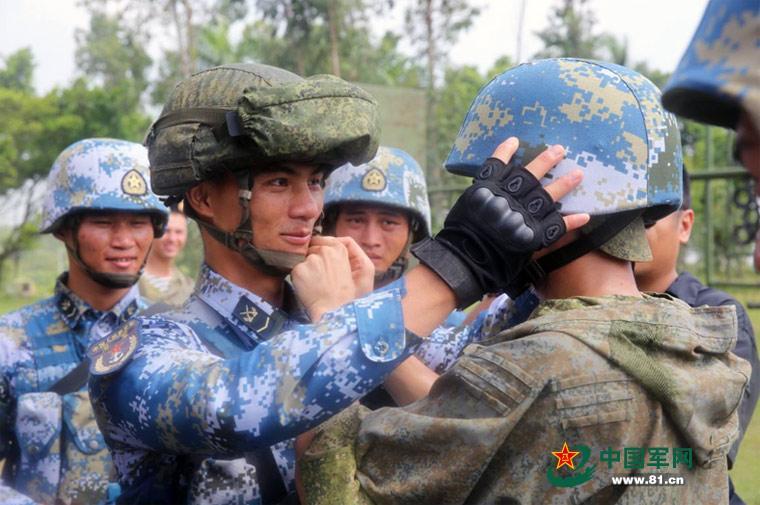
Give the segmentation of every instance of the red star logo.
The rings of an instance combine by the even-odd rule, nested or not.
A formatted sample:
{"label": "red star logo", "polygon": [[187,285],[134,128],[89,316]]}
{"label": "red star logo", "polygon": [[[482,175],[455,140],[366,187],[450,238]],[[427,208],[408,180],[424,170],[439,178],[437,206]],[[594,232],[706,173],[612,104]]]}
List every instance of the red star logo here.
{"label": "red star logo", "polygon": [[561,467],[565,465],[569,466],[571,470],[575,469],[573,461],[573,458],[581,453],[578,451],[570,451],[566,442],[564,442],[563,447],[561,451],[557,452],[552,451],[552,453],[558,460],[557,464],[556,469],[560,469]]}

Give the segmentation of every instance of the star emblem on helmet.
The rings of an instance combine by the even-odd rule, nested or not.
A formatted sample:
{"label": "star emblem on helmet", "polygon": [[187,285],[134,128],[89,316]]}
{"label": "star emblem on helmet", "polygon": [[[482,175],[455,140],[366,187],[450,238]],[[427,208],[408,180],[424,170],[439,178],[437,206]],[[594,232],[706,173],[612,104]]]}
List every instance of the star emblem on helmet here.
{"label": "star emblem on helmet", "polygon": [[122,190],[125,194],[135,196],[144,196],[147,192],[147,184],[144,177],[136,169],[131,169],[122,177],[121,186]]}
{"label": "star emblem on helmet", "polygon": [[377,191],[375,192],[383,191],[387,185],[386,175],[380,170],[376,168],[372,168],[367,171],[362,179],[362,188],[368,191]]}

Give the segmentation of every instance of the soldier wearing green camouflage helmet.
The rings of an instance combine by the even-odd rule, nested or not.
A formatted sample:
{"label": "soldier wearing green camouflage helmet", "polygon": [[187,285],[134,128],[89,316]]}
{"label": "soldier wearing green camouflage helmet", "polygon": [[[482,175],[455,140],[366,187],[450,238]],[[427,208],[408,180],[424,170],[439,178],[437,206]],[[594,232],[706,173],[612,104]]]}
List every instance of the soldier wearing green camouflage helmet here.
{"label": "soldier wearing green camouflage helmet", "polygon": [[[526,143],[509,140],[505,159],[489,160],[474,174],[484,179],[506,170],[503,162],[523,156],[522,151],[543,142],[566,145],[568,162],[584,170],[585,178],[575,191],[559,201],[563,208],[591,213],[591,222],[535,255],[537,264],[563,250],[565,256],[528,278],[543,300],[527,321],[513,328],[489,324],[480,344],[469,347],[455,365],[435,383],[428,397],[406,407],[370,412],[356,407],[322,424],[300,464],[305,490],[304,503],[450,504],[471,503],[725,503],[728,496],[725,456],[736,433],[736,410],[748,377],[748,364],[730,352],[737,336],[734,307],[694,309],[668,295],[650,296],[637,291],[632,265],[650,256],[641,215],[664,215],[680,201],[680,144],[674,118],[658,105],[659,92],[647,79],[624,67],[576,59],[555,59],[523,64],[496,77],[475,99],[448,160],[464,173],[490,153],[470,146],[519,131]],[[641,473],[666,473],[683,477],[685,485],[652,487],[616,485],[613,479]],[[501,182],[513,191],[532,191],[524,177]],[[510,218],[510,208],[504,205],[492,220]],[[668,457],[662,462],[651,448],[666,448]],[[640,463],[631,464],[633,449],[644,455]],[[530,208],[546,204],[529,198]],[[499,315],[498,303],[487,314]],[[449,231],[442,240],[457,240]]]}
{"label": "soldier wearing green camouflage helmet", "polygon": [[97,428],[85,387],[87,374],[85,351],[89,345],[102,339],[146,306],[135,284],[140,275],[153,239],[162,234],[167,217],[166,209],[149,189],[147,152],[142,145],[115,139],[84,139],[64,149],[55,161],[47,180],[47,191],[43,203],[41,232],[52,234],[65,244],[70,268],[58,278],[53,296],[0,317],[0,456],[4,461],[3,483],[0,487],[0,502],[6,504],[53,503],[103,503],[106,498],[112,464],[102,436]]}
{"label": "soldier wearing green camouflage helmet", "polygon": [[351,236],[364,250],[373,262],[376,270],[375,289],[400,277],[407,268],[409,245],[430,235],[430,210],[424,173],[418,163],[407,153],[400,149],[381,146],[373,160],[359,166],[347,164],[333,172],[327,182],[325,192],[323,229],[326,234],[341,236]]}
{"label": "soldier wearing green camouflage helmet", "polygon": [[[499,280],[471,275],[457,263],[455,291],[432,270],[420,268],[380,290],[357,299],[372,288],[373,264],[351,239],[315,236],[312,231],[321,214],[324,175],[347,162],[358,165],[374,157],[377,144],[375,101],[360,89],[333,77],[301,78],[283,70],[252,64],[214,67],[179,82],[147,138],[153,189],[173,202],[184,199],[186,212],[199,223],[204,247],[204,263],[193,294],[181,309],[142,318],[121,328],[100,345],[91,346],[90,389],[98,421],[111,451],[122,488],[121,503],[278,503],[293,490],[294,459],[292,437],[325,420],[383,382],[402,404],[426,394],[434,374],[411,356],[420,335],[428,335],[455,306],[480,296]],[[547,154],[532,167],[539,176],[548,171],[558,158]],[[564,178],[553,186],[555,197],[566,193],[575,183]],[[509,258],[523,258],[534,249],[533,243],[511,252]],[[526,226],[540,234],[544,220],[531,217]],[[516,226],[498,224],[496,242]],[[496,190],[499,200],[520,202]],[[584,219],[567,219],[570,228]]]}

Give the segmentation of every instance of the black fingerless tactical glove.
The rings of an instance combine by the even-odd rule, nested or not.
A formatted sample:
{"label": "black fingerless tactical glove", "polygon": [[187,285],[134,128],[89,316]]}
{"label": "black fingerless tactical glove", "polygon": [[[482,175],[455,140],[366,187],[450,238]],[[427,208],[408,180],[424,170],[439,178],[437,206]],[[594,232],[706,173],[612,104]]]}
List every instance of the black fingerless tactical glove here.
{"label": "black fingerless tactical glove", "polygon": [[517,275],[530,264],[532,253],[553,243],[565,233],[566,228],[554,202],[535,177],[522,166],[511,163],[507,165],[495,158],[488,158],[471,186],[459,197],[446,218],[443,229],[434,238],[425,240],[413,246],[412,252],[420,261],[439,275],[454,291],[461,309],[478,300],[486,293],[505,292],[514,298],[527,288],[525,277]]}

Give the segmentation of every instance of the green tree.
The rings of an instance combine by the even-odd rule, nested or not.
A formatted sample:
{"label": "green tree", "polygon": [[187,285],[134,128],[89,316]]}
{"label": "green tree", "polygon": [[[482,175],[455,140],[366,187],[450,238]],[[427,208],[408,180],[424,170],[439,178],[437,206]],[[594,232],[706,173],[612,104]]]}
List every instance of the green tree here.
{"label": "green tree", "polygon": [[[470,5],[466,0],[413,0],[405,12],[405,32],[417,53],[425,62],[424,81],[426,92],[426,115],[428,119],[426,133],[426,157],[424,161],[428,182],[431,186],[441,186],[444,182],[441,152],[441,128],[437,123],[438,116],[437,111],[441,102],[438,90],[440,72],[446,68],[448,50],[456,41],[461,33],[471,26],[472,22],[479,13],[479,9]],[[443,199],[434,194],[431,203],[435,212],[445,206]]]}
{"label": "green tree", "polygon": [[536,36],[542,41],[544,48],[535,55],[536,58],[570,57],[596,58],[602,45],[600,40],[601,35],[594,33],[596,22],[596,17],[588,5],[588,0],[564,0],[550,10],[549,25],[543,30],[536,32]]}
{"label": "green tree", "polygon": [[613,34],[606,32],[597,32],[596,27],[597,19],[587,0],[561,0],[558,4],[550,9],[547,27],[535,33],[543,43],[544,48],[536,53],[535,58],[573,57],[597,59],[623,65],[629,65],[629,46],[627,38],[620,38]]}
{"label": "green tree", "polygon": [[31,49],[27,47],[19,50],[15,52],[3,59],[4,68],[0,72],[0,88],[13,89],[29,93],[33,91],[33,81],[34,63]]}
{"label": "green tree", "polygon": [[[5,59],[6,65],[0,71],[0,76],[15,76],[11,79],[4,79],[0,89],[0,115],[3,119],[3,126],[0,132],[0,212],[6,217],[11,216],[15,218],[0,234],[0,278],[3,273],[6,262],[31,244],[35,236],[36,228],[32,223],[38,205],[39,185],[49,169],[60,145],[69,141],[69,129],[78,123],[78,118],[61,113],[54,98],[49,95],[42,97],[35,95],[32,88],[34,63],[29,49],[23,49]],[[19,71],[21,67],[29,70]]]}
{"label": "green tree", "polygon": [[[107,81],[113,85],[94,85],[82,76],[66,88],[57,88],[42,96],[38,96],[29,85],[17,85],[33,82],[33,72],[22,72],[23,78],[2,82],[11,86],[0,86],[0,117],[4,117],[0,138],[0,213],[9,214],[3,206],[11,206],[15,213],[14,224],[0,237],[0,275],[6,261],[28,246],[36,230],[33,222],[38,206],[39,188],[57,155],[68,145],[83,138],[96,136],[121,138],[140,141],[150,121],[140,110],[136,95],[125,99],[123,83],[117,80]],[[33,58],[23,49],[20,56],[7,58],[5,67],[0,69],[0,76],[19,75],[17,62],[21,60],[30,62],[27,67],[33,69]]]}

